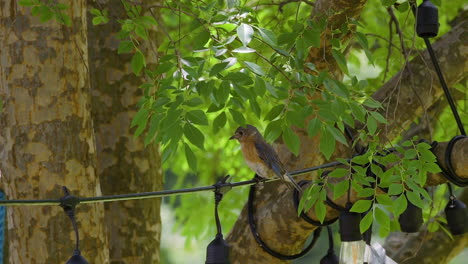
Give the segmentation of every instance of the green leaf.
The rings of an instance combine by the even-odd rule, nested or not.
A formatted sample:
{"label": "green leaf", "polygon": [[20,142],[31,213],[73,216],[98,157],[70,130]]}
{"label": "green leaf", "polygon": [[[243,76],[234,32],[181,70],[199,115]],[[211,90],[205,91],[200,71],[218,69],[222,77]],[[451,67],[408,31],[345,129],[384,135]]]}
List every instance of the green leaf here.
{"label": "green leaf", "polygon": [[131,123],[131,128],[137,125],[139,125],[143,123],[148,117],[149,113],[149,111],[147,108],[143,107],[135,114],[135,115]]}
{"label": "green leaf", "polygon": [[221,84],[218,89],[215,90],[215,98],[218,104],[222,104],[226,103],[229,97],[230,93],[230,83],[227,81],[222,81]]}
{"label": "green leaf", "polygon": [[370,113],[372,116],[373,117],[380,123],[386,124],[388,123],[386,119],[379,113],[377,112],[371,111]]}
{"label": "green leaf", "polygon": [[416,206],[420,208],[423,208],[424,204],[421,198],[420,199],[420,194],[417,192],[406,191],[406,196],[411,203]]}
{"label": "green leaf", "polygon": [[21,0],[17,3],[19,3],[19,5],[24,6],[32,6],[37,4],[36,1],[32,0]]}
{"label": "green leaf", "polygon": [[261,76],[265,76],[265,73],[260,66],[256,64],[251,62],[246,61],[244,62],[247,67],[254,73]]}
{"label": "green leaf", "polygon": [[384,205],[392,205],[393,203],[392,199],[388,196],[390,195],[383,193],[385,194],[377,194],[376,197],[378,203]]}
{"label": "green leaf", "polygon": [[184,125],[183,132],[185,136],[192,144],[196,146],[202,150],[204,150],[204,140],[205,138],[203,134],[199,129],[192,125],[188,123],[187,123]]}
{"label": "green leaf", "polygon": [[339,178],[345,176],[349,174],[349,170],[344,168],[337,168],[333,170],[333,171],[328,174],[328,177],[335,177]]}
{"label": "green leaf", "polygon": [[238,111],[234,109],[230,108],[229,110],[232,117],[235,122],[242,126],[245,125],[246,121],[243,115]]}
{"label": "green leaf", "polygon": [[377,128],[377,123],[375,119],[371,116],[368,116],[367,119],[367,128],[369,132],[371,135],[375,135]]}
{"label": "green leaf", "polygon": [[223,111],[214,119],[213,124],[213,129],[215,133],[225,126],[227,120],[225,112]]}
{"label": "green leaf", "polygon": [[156,114],[151,117],[148,131],[145,137],[144,143],[145,145],[146,146],[153,141],[158,131],[159,125],[162,118],[162,114]]}
{"label": "green leaf", "polygon": [[306,44],[307,46],[318,47],[316,48],[320,47],[320,38],[321,32],[313,29],[311,30],[305,30],[303,34],[304,34],[304,39],[306,42]]}
{"label": "green leaf", "polygon": [[327,160],[329,160],[335,149],[335,146],[336,142],[333,136],[328,130],[324,129],[322,129],[320,140],[320,150],[323,154]]}
{"label": "green leaf", "polygon": [[359,121],[363,123],[365,122],[366,112],[361,105],[356,104],[358,103],[351,102],[349,105],[350,108],[355,118]]}
{"label": "green leaf", "polygon": [[121,41],[119,44],[118,50],[118,54],[128,53],[133,50],[134,46],[132,42],[130,41]]}
{"label": "green leaf", "polygon": [[131,67],[133,72],[137,75],[139,75],[144,66],[146,65],[144,56],[141,51],[137,51],[133,56],[131,62]]}
{"label": "green leaf", "polygon": [[269,122],[265,130],[265,137],[266,141],[271,142],[275,141],[281,134],[282,132],[282,120],[277,120]]}
{"label": "green leaf", "polygon": [[393,209],[395,216],[396,217],[400,215],[406,210],[407,206],[407,200],[404,194],[401,194],[398,198],[393,201]]}
{"label": "green leaf", "polygon": [[332,50],[332,55],[335,59],[340,69],[346,74],[348,74],[348,70],[345,56],[339,51],[335,49]]}
{"label": "green leaf", "polygon": [[274,106],[266,115],[264,119],[266,121],[270,121],[276,118],[283,110],[285,106],[283,105],[285,104],[280,104],[275,106]]}
{"label": "green leaf", "polygon": [[393,183],[389,185],[388,195],[400,195],[403,191],[403,185],[399,183]]}
{"label": "green leaf", "polygon": [[198,170],[197,169],[197,159],[195,155],[192,150],[188,144],[184,143],[185,155],[185,156],[190,168],[194,171]]}
{"label": "green leaf", "polygon": [[379,234],[383,234],[386,236],[385,234],[389,235],[388,234],[388,233],[390,230],[390,219],[388,215],[381,209],[378,207],[376,207],[375,210],[375,217],[377,221],[380,225],[380,232],[384,231],[385,232]]}
{"label": "green leaf", "polygon": [[295,134],[291,128],[287,126],[286,126],[284,127],[283,128],[283,139],[286,144],[293,154],[294,153],[297,157],[299,153],[300,144],[300,140],[297,134]]}
{"label": "green leaf", "polygon": [[260,35],[264,41],[268,44],[272,46],[276,46],[277,44],[277,38],[275,34],[270,30],[264,28],[260,28],[259,27],[255,28],[257,29],[260,34]]}
{"label": "green leaf", "polygon": [[322,224],[325,218],[326,212],[326,208],[323,202],[319,200],[315,205],[315,213],[318,219]]}
{"label": "green leaf", "polygon": [[371,200],[359,200],[355,202],[350,210],[350,212],[362,213],[367,211],[371,208],[372,202]]}
{"label": "green leaf", "polygon": [[382,105],[377,101],[371,98],[369,98],[365,100],[363,104],[368,107],[373,108],[382,108]]}
{"label": "green leaf", "polygon": [[252,110],[259,119],[261,115],[261,109],[259,105],[255,99],[252,98],[248,101],[250,102],[250,106]]}
{"label": "green leaf", "polygon": [[369,229],[373,221],[373,216],[372,212],[369,212],[369,213],[365,215],[363,219],[361,221],[359,226],[360,230],[361,233],[365,233],[364,232]]}
{"label": "green leaf", "polygon": [[215,75],[222,71],[222,70],[226,69],[228,64],[230,63],[228,62],[220,62],[222,63],[218,63],[213,66],[210,71],[209,75],[210,77]]}
{"label": "green leaf", "polygon": [[344,180],[334,185],[333,194],[333,199],[335,200],[339,198],[347,192],[349,188],[349,180]]}
{"label": "green leaf", "polygon": [[147,40],[148,38],[148,33],[145,27],[139,24],[137,24],[135,28],[135,31],[136,35],[140,36],[142,39]]}
{"label": "green leaf", "polygon": [[373,196],[375,194],[375,190],[371,188],[365,188],[361,190],[358,193],[358,197],[362,197],[364,198]]}
{"label": "green leaf", "polygon": [[254,32],[253,28],[250,25],[242,23],[237,29],[237,34],[240,40],[243,44],[245,46],[246,46],[251,42]]}
{"label": "green leaf", "polygon": [[252,53],[256,52],[256,50],[248,47],[240,47],[235,49],[231,52],[238,53]]}
{"label": "green leaf", "polygon": [[310,137],[314,137],[320,131],[322,124],[318,118],[314,118],[309,122],[307,130],[308,132],[308,136]]}
{"label": "green leaf", "polygon": [[202,125],[208,125],[208,120],[204,111],[200,110],[193,110],[186,113],[186,118],[190,121],[195,124]]}
{"label": "green leaf", "polygon": [[348,146],[348,143],[342,132],[340,131],[336,128],[332,126],[328,125],[326,126],[327,130],[332,134],[334,138],[343,144],[347,146]]}

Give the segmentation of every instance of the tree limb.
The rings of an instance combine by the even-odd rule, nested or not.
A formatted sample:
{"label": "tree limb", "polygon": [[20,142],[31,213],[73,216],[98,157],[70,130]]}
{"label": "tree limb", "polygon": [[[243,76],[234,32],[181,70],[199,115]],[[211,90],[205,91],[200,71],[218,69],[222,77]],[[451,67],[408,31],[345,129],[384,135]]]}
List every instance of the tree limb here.
{"label": "tree limb", "polygon": [[[428,70],[424,61],[419,57],[410,62],[408,67],[412,67],[413,77],[412,83],[406,70],[391,78],[373,97],[382,102],[387,110],[388,126],[384,128],[386,139],[393,139],[409,124],[426,109],[436,102],[438,98],[442,95],[442,91],[433,72]],[[256,212],[257,229],[261,237],[273,250],[286,254],[294,254],[299,252],[309,235],[316,227],[310,225],[298,217],[291,194],[283,184],[267,184],[257,193]],[[461,39],[462,34],[467,32],[466,19],[434,44],[434,48],[440,59],[441,67],[446,74],[447,82],[451,85],[462,79],[466,72],[466,42]],[[247,210],[245,205],[227,240],[231,248],[230,255],[231,263],[289,263],[286,261],[281,261],[269,255],[258,246],[250,231],[247,221]],[[300,138],[302,147],[297,157],[290,153],[282,142],[275,145],[281,159],[289,170],[300,169],[324,163],[325,159],[319,152],[318,146],[320,141],[318,137],[310,139],[306,131],[295,129]],[[329,26],[337,25],[345,19],[357,18],[365,1],[340,1],[316,1],[314,15],[320,14],[327,15],[326,10],[334,9],[337,14],[328,18]],[[320,70],[329,67],[332,72],[337,67],[326,62],[334,60],[327,55],[326,34],[322,34],[322,45],[323,49],[314,51],[309,53],[309,61],[313,61]],[[351,155],[349,149],[339,145],[335,151],[335,157],[347,157]],[[466,161],[465,147],[467,143],[459,141],[457,145],[463,149],[462,154],[454,154],[453,157],[461,156]],[[336,217],[337,211],[327,209],[327,220]],[[421,94],[427,95],[422,98],[423,107],[415,101],[413,97]],[[456,171],[460,172],[466,165],[455,164]],[[317,176],[312,173],[301,178],[311,179]],[[432,80],[427,86],[428,77],[426,73],[431,74]],[[441,144],[437,147],[442,151],[445,145]],[[428,55],[423,56],[427,61]],[[416,86],[411,88],[410,83]]]}

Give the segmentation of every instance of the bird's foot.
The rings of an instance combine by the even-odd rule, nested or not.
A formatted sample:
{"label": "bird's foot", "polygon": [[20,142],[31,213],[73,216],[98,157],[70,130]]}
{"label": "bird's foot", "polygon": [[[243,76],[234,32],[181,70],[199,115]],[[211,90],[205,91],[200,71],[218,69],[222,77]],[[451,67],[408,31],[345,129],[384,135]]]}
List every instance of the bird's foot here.
{"label": "bird's foot", "polygon": [[252,179],[256,181],[256,184],[255,184],[257,188],[257,190],[260,190],[264,188],[264,183],[263,179],[265,179],[261,177],[256,174],[254,178]]}

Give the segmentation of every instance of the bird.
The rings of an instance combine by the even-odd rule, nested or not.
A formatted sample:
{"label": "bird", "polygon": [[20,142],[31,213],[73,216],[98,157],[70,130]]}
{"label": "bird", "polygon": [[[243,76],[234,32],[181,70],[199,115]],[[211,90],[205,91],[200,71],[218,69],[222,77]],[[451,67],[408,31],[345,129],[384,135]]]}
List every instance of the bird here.
{"label": "bird", "polygon": [[[298,191],[302,194],[302,189],[285,169],[277,154],[271,145],[266,142],[257,128],[251,125],[246,125],[246,127],[238,127],[235,132],[234,135],[229,138],[231,141],[235,139],[239,141],[244,158],[247,164],[259,177],[271,179],[272,178],[279,177],[284,182],[288,182]],[[287,186],[290,187],[289,183]]]}

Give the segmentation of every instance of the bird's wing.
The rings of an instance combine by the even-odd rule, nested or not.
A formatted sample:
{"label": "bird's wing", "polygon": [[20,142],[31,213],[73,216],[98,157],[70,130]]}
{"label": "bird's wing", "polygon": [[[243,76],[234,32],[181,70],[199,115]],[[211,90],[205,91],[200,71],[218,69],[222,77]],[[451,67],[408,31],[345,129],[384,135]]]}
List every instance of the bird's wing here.
{"label": "bird's wing", "polygon": [[267,143],[263,141],[259,141],[261,142],[255,142],[254,144],[257,152],[260,159],[264,161],[267,166],[271,168],[275,173],[278,176],[283,179],[285,172],[286,172],[278,156],[272,146],[271,146]]}

